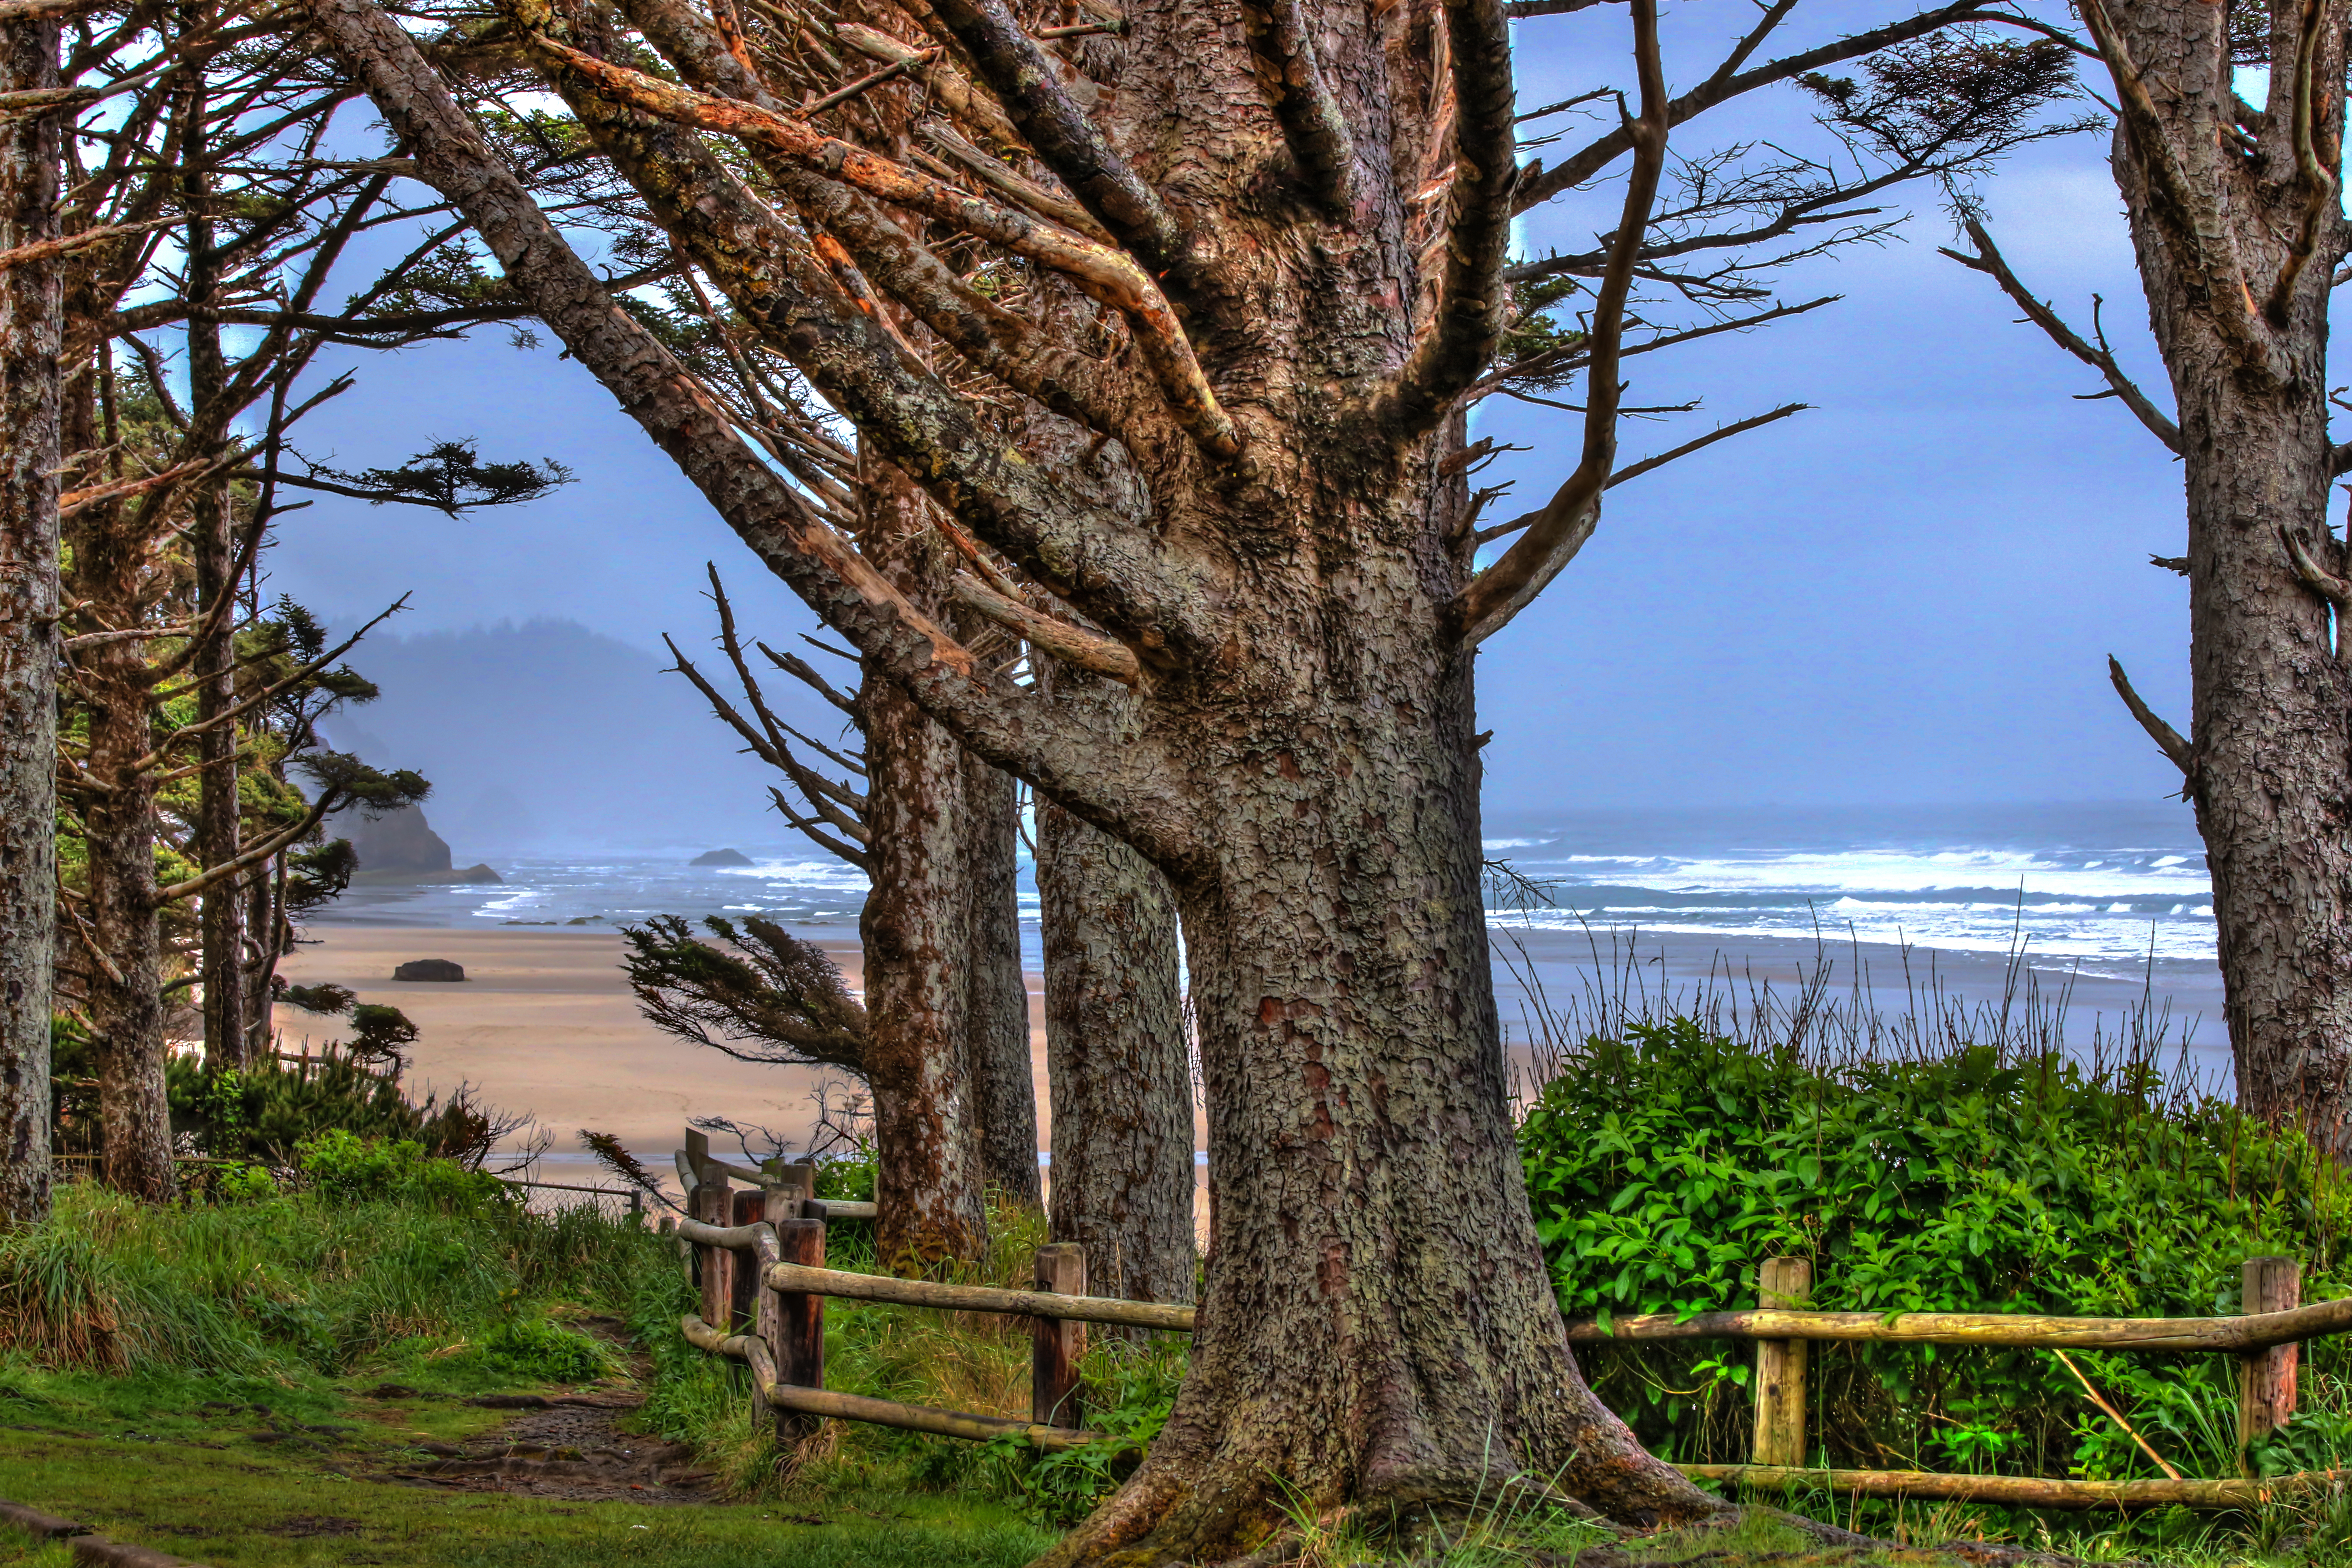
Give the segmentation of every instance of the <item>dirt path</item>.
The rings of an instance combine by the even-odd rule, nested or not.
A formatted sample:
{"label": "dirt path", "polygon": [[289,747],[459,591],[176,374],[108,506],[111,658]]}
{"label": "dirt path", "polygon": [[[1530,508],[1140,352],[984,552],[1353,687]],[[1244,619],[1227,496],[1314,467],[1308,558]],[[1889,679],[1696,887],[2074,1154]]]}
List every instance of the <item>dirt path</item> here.
{"label": "dirt path", "polygon": [[[471,1492],[505,1492],[556,1500],[696,1503],[719,1500],[711,1493],[712,1474],[698,1466],[692,1446],[617,1429],[620,1417],[645,1403],[641,1394],[615,1391],[557,1395],[488,1395],[465,1402],[477,1406],[517,1412],[501,1428],[456,1445],[431,1442],[415,1445],[429,1459],[382,1472],[381,1479],[396,1483]],[[651,1374],[650,1362],[627,1343],[617,1319],[583,1319],[576,1325],[625,1350],[639,1381]],[[367,1398],[389,1401],[424,1396],[398,1385],[384,1384],[368,1392]]]}

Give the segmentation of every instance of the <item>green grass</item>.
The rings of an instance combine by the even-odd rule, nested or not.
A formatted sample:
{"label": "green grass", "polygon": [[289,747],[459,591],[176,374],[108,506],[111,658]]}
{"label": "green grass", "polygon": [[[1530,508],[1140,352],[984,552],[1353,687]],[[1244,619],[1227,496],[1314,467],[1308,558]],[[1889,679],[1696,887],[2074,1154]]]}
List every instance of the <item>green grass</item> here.
{"label": "green grass", "polygon": [[[1012,1486],[965,1446],[855,1431],[794,1468],[751,1425],[740,1373],[682,1344],[675,1319],[691,1299],[673,1243],[586,1210],[536,1215],[433,1170],[280,1195],[262,1201],[150,1208],[78,1183],[62,1187],[49,1225],[0,1238],[0,1494],[140,1543],[225,1568],[325,1563],[561,1565],[609,1562],[845,1568],[1026,1563],[1055,1538]],[[647,1404],[632,1426],[695,1441],[734,1501],[689,1505],[554,1501],[406,1486],[373,1478],[419,1458],[416,1443],[457,1443],[496,1430],[509,1415],[459,1403],[467,1395],[625,1382],[627,1370],[575,1327],[592,1313],[626,1319],[653,1355]],[[856,1333],[843,1332],[836,1386],[861,1366]],[[58,1561],[19,1544],[0,1543],[0,1563]],[[1014,1359],[1002,1336],[972,1339],[987,1363]],[[374,1400],[366,1391],[389,1381],[428,1397]]]}
{"label": "green grass", "polygon": [[157,1421],[111,1433],[13,1434],[0,1453],[0,1492],[127,1540],[224,1568],[304,1568],[327,1563],[570,1568],[617,1560],[654,1567],[915,1568],[945,1563],[1017,1568],[1048,1546],[1054,1537],[1002,1506],[944,1497],[850,1493],[791,1509],[776,1502],[659,1507],[619,1502],[557,1502],[497,1494],[440,1492],[364,1479],[353,1473],[397,1445],[392,1437],[344,1438],[297,1455],[241,1440],[172,1438]]}

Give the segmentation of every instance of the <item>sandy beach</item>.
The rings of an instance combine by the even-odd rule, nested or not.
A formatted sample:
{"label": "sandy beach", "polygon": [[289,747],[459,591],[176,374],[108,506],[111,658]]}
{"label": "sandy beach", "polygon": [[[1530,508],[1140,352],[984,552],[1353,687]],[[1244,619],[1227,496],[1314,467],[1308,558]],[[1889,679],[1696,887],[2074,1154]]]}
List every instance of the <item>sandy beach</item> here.
{"label": "sandy beach", "polygon": [[[482,1100],[505,1110],[529,1112],[552,1137],[547,1179],[581,1180],[580,1129],[612,1132],[653,1170],[666,1170],[688,1117],[714,1115],[767,1128],[795,1142],[808,1136],[819,1085],[836,1072],[740,1061],[667,1036],[641,1018],[620,966],[624,942],[615,932],[582,930],[436,930],[321,924],[283,970],[293,984],[333,983],[352,988],[361,1001],[398,1005],[420,1028],[406,1082],[414,1092],[470,1084]],[[1034,1068],[1039,1098],[1041,1150],[1050,1131],[1039,979],[1030,983]],[[305,1033],[317,1041],[336,1037],[338,1022],[282,1007],[277,1016],[288,1051],[299,1051]],[[390,978],[396,964],[420,958],[448,959],[465,967],[463,983],[400,983]],[[860,984],[860,954],[855,942],[817,937],[854,988]]]}

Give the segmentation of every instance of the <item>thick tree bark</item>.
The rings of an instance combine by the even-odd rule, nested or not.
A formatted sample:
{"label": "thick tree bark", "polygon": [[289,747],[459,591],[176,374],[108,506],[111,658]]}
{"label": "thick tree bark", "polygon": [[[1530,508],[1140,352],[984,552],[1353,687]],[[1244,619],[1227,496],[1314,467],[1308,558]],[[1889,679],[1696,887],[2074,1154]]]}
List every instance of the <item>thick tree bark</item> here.
{"label": "thick tree bark", "polygon": [[1534,1473],[1618,1519],[1690,1517],[1715,1506],[1642,1448],[1583,1385],[1565,1340],[1519,1171],[1486,949],[1469,659],[1446,647],[1409,557],[1367,557],[1349,572],[1346,616],[1303,613],[1312,630],[1254,619],[1245,631],[1256,656],[1250,701],[1214,704],[1184,725],[1207,821],[1208,860],[1171,870],[1181,908],[1208,1106],[1210,1173],[1217,1220],[1192,1367],[1169,1425],[1127,1488],[1043,1559],[1045,1564],[1218,1561],[1247,1551],[1282,1526],[1285,1506],[1385,1513],[1432,1500],[1491,1496],[1506,1476]]}
{"label": "thick tree bark", "polygon": [[[2175,392],[2187,498],[2192,687],[2191,738],[2183,740],[2140,703],[2117,668],[2116,683],[2155,740],[2181,768],[2207,847],[2240,1102],[2266,1120],[2300,1121],[2341,1157],[2352,1149],[2352,647],[2337,619],[2351,602],[2345,552],[2326,519],[2329,487],[2343,465],[2328,438],[2326,349],[2331,275],[2347,247],[2340,200],[2344,4],[2274,7],[2268,105],[2261,111],[2237,102],[2226,9],[2173,0],[2108,0],[2086,14],[2119,81],[2124,117],[2112,150],[2158,341]],[[2298,61],[2310,96],[2298,104]]]}
{"label": "thick tree bark", "polygon": [[1039,808],[1037,868],[1044,949],[1052,1150],[1051,1228],[1054,1238],[1085,1247],[1089,1287],[1096,1293],[1164,1303],[1192,1300],[1198,1256],[1194,1237],[1194,1095],[1180,990],[1177,911],[1165,878],[1133,850],[1048,802]]}
{"label": "thick tree bark", "polygon": [[1017,782],[1010,776],[966,752],[964,787],[970,962],[966,1010],[968,1047],[977,1104],[981,1166],[985,1183],[1008,1201],[1035,1208],[1044,1203],[1038,1160],[1035,1087],[1026,983],[1022,963],[1017,882],[1018,862]]}
{"label": "thick tree bark", "polygon": [[[967,1047],[972,968],[964,753],[955,740],[869,661],[861,699],[866,731],[871,889],[860,917],[869,1030],[866,1076],[874,1104],[877,1163],[877,1249],[886,1268],[917,1272],[980,1256],[987,1237],[979,1102]],[[932,536],[919,518],[924,499],[898,474],[879,468],[863,484],[867,549],[898,581],[921,593],[940,573]]]}
{"label": "thick tree bark", "polygon": [[[50,1030],[56,940],[56,693],[62,283],[55,261],[21,264],[0,272],[0,1226],[37,1222],[48,1213],[50,1184]],[[0,123],[0,251],[57,237],[61,142],[55,117],[29,115]],[[36,17],[0,22],[0,93],[53,90],[58,84],[59,23]]]}

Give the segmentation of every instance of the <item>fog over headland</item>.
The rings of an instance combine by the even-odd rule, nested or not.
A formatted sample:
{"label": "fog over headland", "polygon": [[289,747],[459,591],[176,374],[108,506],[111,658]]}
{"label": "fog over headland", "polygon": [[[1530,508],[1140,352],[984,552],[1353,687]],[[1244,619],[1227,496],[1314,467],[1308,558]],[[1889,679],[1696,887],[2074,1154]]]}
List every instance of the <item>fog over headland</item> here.
{"label": "fog over headland", "polygon": [[[743,756],[682,677],[665,672],[669,658],[567,621],[543,619],[403,637],[372,637],[350,661],[383,689],[380,700],[331,719],[324,728],[332,742],[381,765],[415,768],[435,783],[425,811],[463,864],[527,853],[682,849],[688,853],[719,843],[782,846],[794,836],[767,805],[765,766]],[[829,740],[836,727],[795,697],[784,680],[775,696],[795,722]],[[680,641],[699,663],[703,651]]]}

